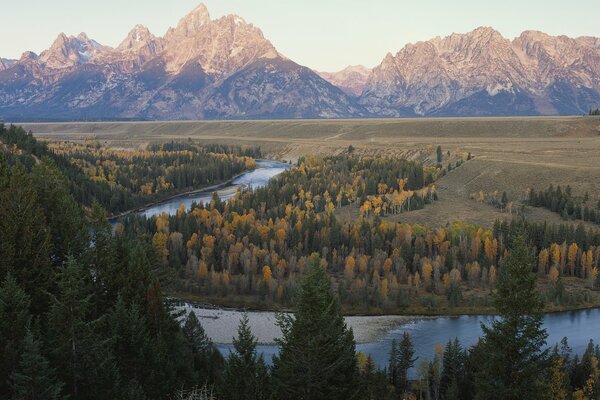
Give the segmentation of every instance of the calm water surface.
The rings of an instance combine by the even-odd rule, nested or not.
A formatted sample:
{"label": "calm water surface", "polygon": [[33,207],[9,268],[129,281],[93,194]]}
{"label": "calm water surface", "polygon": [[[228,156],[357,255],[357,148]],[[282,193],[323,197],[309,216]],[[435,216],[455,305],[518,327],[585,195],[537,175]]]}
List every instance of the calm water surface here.
{"label": "calm water surface", "polygon": [[[232,185],[221,188],[218,190],[227,190],[242,185],[257,188],[266,185],[270,179],[291,167],[287,164],[273,161],[257,161],[257,169],[245,173],[233,180]],[[154,205],[143,210],[137,213],[148,218],[165,213],[172,215],[176,214],[179,207],[184,204],[187,210],[190,208],[192,203],[209,203],[213,196],[211,191],[211,194],[203,193],[180,197],[175,198],[169,201]],[[232,197],[234,193],[221,196],[222,201]]]}
{"label": "calm water surface", "polygon": [[[357,350],[370,355],[381,368],[387,366],[392,338],[400,339],[405,330],[411,335],[415,348],[415,355],[420,360],[431,360],[434,355],[434,349],[437,344],[445,345],[448,341],[457,337],[465,348],[472,346],[482,334],[481,323],[490,324],[495,317],[489,316],[459,316],[457,317],[442,317],[421,319],[406,323],[393,328],[377,341],[367,343],[357,344]],[[590,338],[596,343],[600,342],[600,309],[547,314],[544,319],[544,326],[548,332],[548,345],[553,346],[566,336],[573,351],[580,354],[584,352]],[[273,355],[277,353],[277,345],[258,345],[258,350],[263,353],[267,361],[271,362]],[[233,347],[229,344],[217,344],[218,348],[226,355]]]}

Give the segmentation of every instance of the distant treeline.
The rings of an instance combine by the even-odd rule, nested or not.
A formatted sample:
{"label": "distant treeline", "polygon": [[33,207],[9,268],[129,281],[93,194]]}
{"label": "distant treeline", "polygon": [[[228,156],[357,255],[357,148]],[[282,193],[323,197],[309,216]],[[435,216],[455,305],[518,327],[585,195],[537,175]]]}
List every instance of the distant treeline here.
{"label": "distant treeline", "polygon": [[554,187],[552,184],[546,190],[537,192],[532,189],[529,191],[528,204],[535,207],[543,207],[561,215],[564,220],[573,219],[578,219],[591,222],[600,223],[600,199],[595,208],[586,204],[589,200],[589,196],[587,193],[581,198],[573,195],[571,187],[561,188],[561,186]]}
{"label": "distant treeline", "polygon": [[183,192],[226,181],[245,170],[256,167],[254,157],[260,156],[259,148],[220,145],[198,146],[191,143],[181,143],[173,142],[152,145],[146,150],[120,150],[103,148],[96,142],[92,141],[82,145],[68,142],[50,143],[35,140],[31,134],[16,126],[6,127],[0,124],[0,141],[6,145],[9,162],[13,163],[18,161],[30,170],[34,164],[44,157],[50,157],[68,180],[72,194],[80,204],[90,207],[95,200],[111,213],[116,213],[132,209]]}

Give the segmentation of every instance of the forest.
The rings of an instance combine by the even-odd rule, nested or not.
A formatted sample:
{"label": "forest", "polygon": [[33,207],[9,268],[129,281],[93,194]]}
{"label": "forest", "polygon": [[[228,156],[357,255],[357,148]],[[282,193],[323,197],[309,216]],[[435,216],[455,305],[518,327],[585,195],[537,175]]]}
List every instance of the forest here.
{"label": "forest", "polygon": [[[210,203],[150,219],[130,215],[113,228],[102,205],[92,196],[91,207],[77,197],[67,173],[76,165],[51,151],[20,129],[2,126],[0,161],[0,397],[11,399],[390,399],[597,399],[600,395],[599,347],[591,342],[583,355],[572,354],[567,340],[549,351],[541,319],[545,304],[551,301],[584,304],[588,291],[566,292],[562,281],[577,280],[591,288],[597,285],[600,234],[583,226],[535,224],[517,220],[497,222],[491,231],[461,223],[434,229],[388,221],[382,217],[422,207],[435,200],[435,175],[418,163],[394,159],[355,159],[351,155],[300,160],[299,165],[261,189],[240,191],[231,201],[223,202],[216,195]],[[417,360],[409,334],[391,346],[389,366],[379,370],[367,354],[357,353],[353,334],[342,319],[346,310],[403,309],[414,302],[432,308],[444,301],[449,307],[477,301],[462,295],[473,288],[483,289],[483,302],[502,317],[487,327],[477,345],[465,349],[457,340],[437,349],[433,360]],[[170,294],[180,289],[206,297],[244,295],[268,305],[281,304],[294,312],[280,315],[278,322],[284,335],[278,340],[279,354],[268,364],[256,350],[257,342],[245,318],[233,334],[235,351],[223,356],[208,338],[195,314],[175,312]],[[338,207],[354,207],[362,212],[357,221],[340,223],[332,212]],[[241,149],[210,148],[209,153],[248,157]],[[153,151],[187,151],[174,144]],[[550,291],[540,291],[539,280],[551,282]]]}
{"label": "forest", "polygon": [[551,184],[545,191],[536,192],[533,188],[529,192],[528,201],[529,205],[536,207],[543,207],[561,215],[564,220],[577,219],[596,223],[600,225],[600,199],[596,205],[590,204],[589,195],[587,192],[582,196],[575,196],[570,186],[565,187],[564,189],[558,186],[555,189]]}
{"label": "forest", "polygon": [[[331,276],[345,313],[433,313],[455,309],[477,312],[491,312],[491,292],[515,233],[525,229],[533,242],[539,286],[550,307],[571,308],[593,304],[600,281],[598,274],[600,263],[600,231],[567,224],[555,225],[530,223],[522,220],[497,221],[492,230],[462,223],[435,228],[389,221],[382,216],[424,207],[437,197],[434,183],[426,184],[422,167],[403,160],[367,159],[358,160],[347,156],[301,159],[298,167],[284,173],[261,189],[241,192],[227,202],[223,202],[215,195],[209,204],[194,204],[190,210],[180,209],[176,215],[165,214],[149,219],[139,216],[131,216],[116,227],[128,237],[143,238],[152,245],[164,268],[171,276],[176,295],[227,305],[249,304],[261,308],[269,308],[273,305],[292,306],[298,277],[302,276],[313,255],[317,254]],[[354,207],[360,209],[360,217],[355,221],[339,222],[333,211],[340,207]]]}
{"label": "forest", "polygon": [[13,125],[0,128],[0,143],[7,147],[9,160],[17,159],[29,170],[37,160],[47,157],[53,160],[62,173],[67,177],[71,192],[77,201],[89,208],[94,200],[101,204],[110,214],[116,214],[171,197],[177,194],[225,182],[242,172],[256,167],[255,158],[260,156],[260,150],[253,147],[246,147],[219,145],[200,146],[187,143],[178,143],[172,142],[159,145],[152,145],[144,150],[124,150],[102,147],[97,141],[91,140],[81,144],[70,142],[54,142],[46,143],[36,140],[21,128]]}

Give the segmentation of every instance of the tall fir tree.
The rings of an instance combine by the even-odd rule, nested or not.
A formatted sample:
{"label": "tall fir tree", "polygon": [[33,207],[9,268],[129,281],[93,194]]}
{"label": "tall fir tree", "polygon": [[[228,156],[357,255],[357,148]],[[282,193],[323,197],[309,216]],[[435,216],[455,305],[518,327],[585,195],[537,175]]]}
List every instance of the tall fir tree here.
{"label": "tall fir tree", "polygon": [[396,368],[397,372],[396,391],[398,396],[402,396],[408,389],[409,384],[408,379],[408,372],[410,368],[414,367],[417,358],[414,358],[415,351],[409,332],[403,332],[402,338],[398,345]]}
{"label": "tall fir tree", "polygon": [[52,259],[55,265],[60,265],[65,262],[68,256],[81,256],[89,243],[88,233],[81,209],[75,201],[69,191],[68,183],[51,158],[46,157],[33,167],[31,174],[33,185],[37,193],[37,198],[43,211],[50,230],[52,243]]}
{"label": "tall fir tree", "polygon": [[11,374],[12,394],[12,400],[58,400],[63,398],[62,391],[64,384],[57,379],[55,371],[49,364],[47,358],[43,355],[41,342],[34,334],[31,330],[27,330],[24,341],[23,351],[17,369]]}
{"label": "tall fir tree", "polygon": [[0,192],[0,231],[2,235],[0,242],[0,279],[4,279],[9,271],[17,281],[31,297],[33,313],[42,313],[47,310],[49,299],[47,294],[53,285],[54,275],[51,265],[51,242],[49,229],[46,224],[44,215],[39,205],[37,195],[32,185],[30,177],[22,166],[18,165],[12,168],[6,188]]}
{"label": "tall fir tree", "polygon": [[327,399],[354,399],[360,396],[360,388],[354,383],[358,376],[358,372],[353,331],[346,326],[337,300],[332,293],[329,276],[321,265],[318,257],[314,257],[306,271],[299,288],[294,316],[280,315],[278,320],[283,336],[278,342],[280,349],[279,355],[273,358],[273,370],[274,398],[279,399],[297,398],[306,400]]}
{"label": "tall fir tree", "polygon": [[224,364],[224,360],[221,354],[206,334],[195,313],[191,311],[186,317],[183,327],[183,332],[191,349],[197,384],[202,385],[213,385],[220,382],[221,374]]}
{"label": "tall fir tree", "polygon": [[543,326],[542,313],[543,303],[535,286],[536,280],[534,259],[530,252],[524,234],[514,237],[512,249],[500,269],[500,275],[497,282],[494,303],[500,317],[489,326],[481,325],[484,332],[482,347],[485,356],[477,369],[475,379],[476,399],[494,400],[541,399],[547,398],[547,350],[542,350],[546,343],[547,334]]}
{"label": "tall fir tree", "polygon": [[243,398],[249,400],[265,400],[269,398],[269,380],[268,369],[263,359],[262,354],[258,354],[256,348],[257,340],[252,333],[250,329],[248,315],[245,313],[238,328],[238,335],[233,340],[234,351],[228,357],[225,369],[223,383],[223,399],[235,400]]}
{"label": "tall fir tree", "polygon": [[30,303],[29,297],[25,291],[21,289],[14,278],[9,273],[0,287],[0,393],[9,393],[8,379],[18,364],[23,345],[24,338],[30,322],[31,316],[29,311]]}

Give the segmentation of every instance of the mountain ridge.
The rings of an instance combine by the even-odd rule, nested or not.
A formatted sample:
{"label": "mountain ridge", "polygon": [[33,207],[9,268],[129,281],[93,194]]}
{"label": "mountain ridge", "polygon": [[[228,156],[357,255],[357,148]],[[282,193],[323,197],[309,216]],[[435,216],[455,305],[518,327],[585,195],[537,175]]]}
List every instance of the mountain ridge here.
{"label": "mountain ridge", "polygon": [[82,33],[74,37],[60,33],[50,47],[39,54],[25,51],[19,60],[0,59],[0,118],[13,120],[54,119],[232,119],[448,116],[525,115],[559,115],[584,113],[600,104],[600,38],[555,36],[532,30],[525,31],[513,39],[506,39],[492,27],[480,27],[466,33],[457,33],[405,45],[394,54],[389,52],[376,67],[350,66],[338,72],[317,72],[298,64],[281,54],[257,27],[234,14],[212,19],[206,6],[201,4],[181,19],[162,36],[156,36],[144,25],[135,25],[117,47],[104,46]]}

